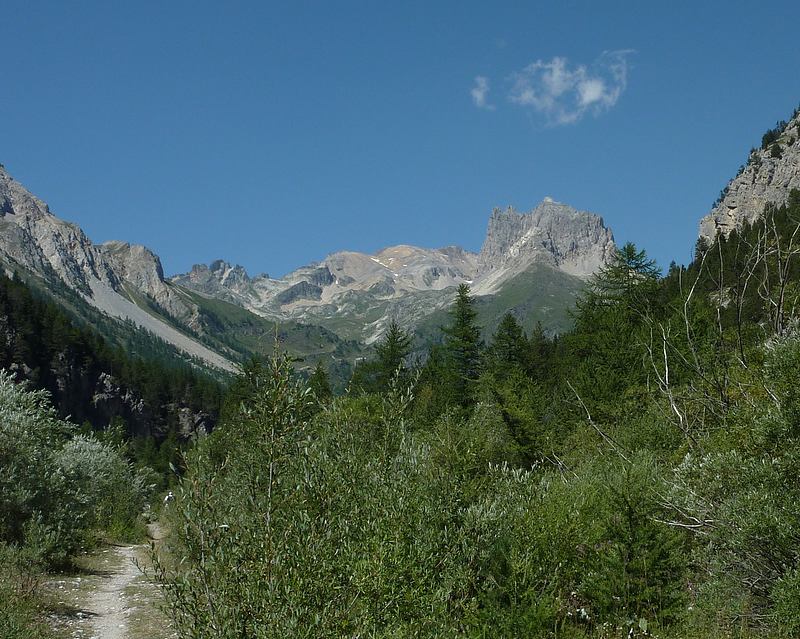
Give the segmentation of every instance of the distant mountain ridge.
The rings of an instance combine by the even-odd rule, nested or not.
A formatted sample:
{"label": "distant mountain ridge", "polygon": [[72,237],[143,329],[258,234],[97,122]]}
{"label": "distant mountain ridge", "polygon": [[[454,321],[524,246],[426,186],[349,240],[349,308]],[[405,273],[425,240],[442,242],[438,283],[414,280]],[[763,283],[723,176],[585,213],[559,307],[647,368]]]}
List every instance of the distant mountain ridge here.
{"label": "distant mountain ridge", "polygon": [[[371,342],[379,336],[388,318],[411,326],[423,316],[450,304],[453,287],[467,282],[478,295],[496,293],[506,283],[535,264],[543,265],[584,280],[608,260],[614,249],[613,235],[599,216],[547,199],[529,213],[520,213],[510,207],[504,210],[495,209],[489,221],[487,236],[479,254],[454,246],[432,249],[403,245],[388,247],[372,255],[349,251],[333,253],[320,262],[306,265],[277,280],[264,275],[251,278],[242,267],[218,259],[208,265],[195,265],[189,273],[171,277],[172,283],[205,295],[230,301],[271,319],[291,319],[322,324],[333,315],[352,316],[355,325],[347,330],[347,336]],[[414,304],[424,305],[424,314],[413,308]]]}
{"label": "distant mountain ridge", "polygon": [[[605,263],[614,250],[613,236],[600,217],[547,199],[529,213],[495,209],[489,221],[486,239],[479,254],[455,246],[433,249],[404,245],[390,246],[372,255],[342,250],[276,279],[264,273],[251,277],[244,268],[221,260],[194,266],[189,273],[166,277],[158,256],[145,247],[115,240],[94,245],[77,225],[62,221],[0,166],[0,259],[9,271],[20,268],[45,280],[56,278],[81,295],[85,302],[112,317],[144,327],[188,354],[222,370],[234,370],[233,356],[242,356],[242,351],[231,351],[231,335],[213,335],[214,331],[238,329],[238,344],[263,341],[268,322],[297,327],[293,334],[296,343],[302,333],[331,344],[315,346],[317,353],[337,351],[341,357],[354,357],[354,343],[368,344],[379,338],[390,320],[396,320],[410,330],[452,302],[454,288],[462,283],[470,284],[477,295],[496,296],[523,276],[527,300],[513,299],[520,309],[542,308],[541,320],[563,315],[561,307],[573,299],[583,280]],[[557,281],[566,295],[555,295],[545,280]],[[548,290],[548,299],[535,300],[537,290]]]}

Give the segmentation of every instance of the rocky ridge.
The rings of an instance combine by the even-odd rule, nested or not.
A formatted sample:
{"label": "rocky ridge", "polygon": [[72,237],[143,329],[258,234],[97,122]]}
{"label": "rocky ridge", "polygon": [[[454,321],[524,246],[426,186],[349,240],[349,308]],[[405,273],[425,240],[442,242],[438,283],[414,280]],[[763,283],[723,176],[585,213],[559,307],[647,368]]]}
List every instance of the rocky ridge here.
{"label": "rocky ridge", "polygon": [[541,264],[585,279],[606,262],[614,249],[613,235],[599,216],[547,199],[528,213],[521,213],[510,207],[504,210],[495,209],[489,221],[486,239],[479,255],[455,246],[433,249],[402,245],[388,247],[372,255],[348,251],[333,253],[320,262],[306,265],[278,279],[263,275],[250,277],[242,267],[218,260],[208,265],[195,265],[189,273],[175,276],[170,280],[175,284],[210,297],[225,299],[271,319],[280,320],[290,319],[322,324],[335,320],[340,327],[347,317],[350,321],[348,336],[368,343],[376,339],[391,318],[411,326],[427,314],[450,304],[453,287],[466,282],[480,295],[492,293],[534,264]]}
{"label": "rocky ridge", "polygon": [[0,165],[0,259],[10,271],[20,267],[46,280],[55,277],[80,294],[88,303],[115,318],[133,321],[194,357],[199,357],[215,367],[231,370],[235,367],[225,358],[172,327],[141,306],[143,301],[162,310],[190,327],[197,312],[197,307],[187,301],[164,278],[159,257],[145,247],[115,241],[95,246],[77,225],[64,221],[52,214],[47,204],[29,192]]}
{"label": "rocky ridge", "polygon": [[276,279],[264,273],[252,277],[241,267],[221,260],[193,267],[191,272],[166,279],[158,256],[146,247],[115,241],[94,245],[79,227],[55,217],[46,205],[0,168],[0,259],[9,270],[20,266],[45,279],[55,277],[82,295],[87,302],[111,316],[138,324],[188,353],[230,371],[234,366],[224,357],[173,326],[182,325],[201,335],[207,328],[203,297],[232,303],[269,320],[320,325],[342,338],[368,344],[378,338],[392,318],[411,328],[428,315],[451,304],[454,286],[467,282],[478,295],[491,294],[534,265],[541,265],[585,279],[606,261],[613,250],[613,236],[600,217],[547,199],[529,213],[496,209],[490,218],[485,242],[479,254],[454,246],[432,249],[403,245],[392,246],[372,254],[342,250]]}
{"label": "rocky ridge", "polygon": [[784,205],[791,189],[800,189],[800,110],[797,110],[782,131],[775,130],[775,140],[752,150],[747,163],[725,188],[719,200],[708,215],[701,219],[699,234],[700,238],[710,242],[721,232],[725,237],[733,230],[745,223],[751,223],[762,215],[767,204]]}

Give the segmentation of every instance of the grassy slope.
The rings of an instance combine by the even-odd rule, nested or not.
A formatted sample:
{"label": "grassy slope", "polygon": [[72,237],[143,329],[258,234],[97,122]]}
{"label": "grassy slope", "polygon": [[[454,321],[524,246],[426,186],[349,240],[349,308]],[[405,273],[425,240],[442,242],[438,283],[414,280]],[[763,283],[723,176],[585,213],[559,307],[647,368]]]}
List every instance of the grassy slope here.
{"label": "grassy slope", "polygon": [[[496,329],[504,314],[511,311],[529,334],[539,321],[547,333],[560,333],[570,328],[573,323],[569,312],[574,306],[576,297],[585,285],[583,280],[544,265],[534,265],[529,269],[507,281],[497,293],[476,297],[477,322],[484,329],[484,338],[489,339]],[[439,340],[439,327],[448,324],[447,310],[442,310],[434,313],[417,327],[416,334],[420,343],[428,344]]]}
{"label": "grassy slope", "polygon": [[252,355],[271,355],[274,349],[276,334],[280,347],[299,359],[298,368],[307,370],[313,368],[319,360],[330,363],[332,383],[340,386],[348,376],[354,360],[362,354],[363,348],[355,340],[344,340],[331,330],[320,326],[301,324],[296,322],[276,323],[229,302],[204,296],[179,286],[178,289],[200,308],[200,318],[205,327],[205,342],[212,347],[232,349],[245,358]]}

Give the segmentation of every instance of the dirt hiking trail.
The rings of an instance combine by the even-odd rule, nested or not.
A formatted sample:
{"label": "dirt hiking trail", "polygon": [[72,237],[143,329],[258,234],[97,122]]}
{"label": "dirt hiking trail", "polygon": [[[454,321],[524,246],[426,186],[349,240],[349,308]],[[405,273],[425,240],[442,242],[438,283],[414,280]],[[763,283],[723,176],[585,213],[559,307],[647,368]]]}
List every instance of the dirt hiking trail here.
{"label": "dirt hiking trail", "polygon": [[[58,612],[50,616],[54,626],[73,639],[171,639],[175,636],[159,607],[160,595],[158,588],[147,580],[136,564],[147,561],[149,548],[146,544],[125,546],[108,546],[97,552],[83,556],[78,563],[81,569],[78,574],[53,581],[48,585],[58,599]],[[148,527],[149,535],[156,540],[162,537],[161,531],[156,524]]]}

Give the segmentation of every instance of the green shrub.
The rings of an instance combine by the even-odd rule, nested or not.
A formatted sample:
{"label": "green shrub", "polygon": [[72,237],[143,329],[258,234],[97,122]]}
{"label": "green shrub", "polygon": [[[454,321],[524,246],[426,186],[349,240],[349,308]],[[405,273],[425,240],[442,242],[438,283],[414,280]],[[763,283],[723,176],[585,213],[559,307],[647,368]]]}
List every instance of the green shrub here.
{"label": "green shrub", "polygon": [[39,596],[40,571],[42,567],[34,553],[26,550],[0,543],[0,639],[50,639],[55,635],[41,619],[42,603]]}
{"label": "green shrub", "polygon": [[9,373],[0,370],[0,542],[15,543],[34,549],[44,562],[52,565],[62,563],[87,541],[90,532],[111,522],[121,529],[132,528],[141,510],[148,487],[143,476],[137,476],[118,450],[90,437],[75,435],[76,429],[72,424],[58,419],[45,392],[28,390],[17,384]]}

